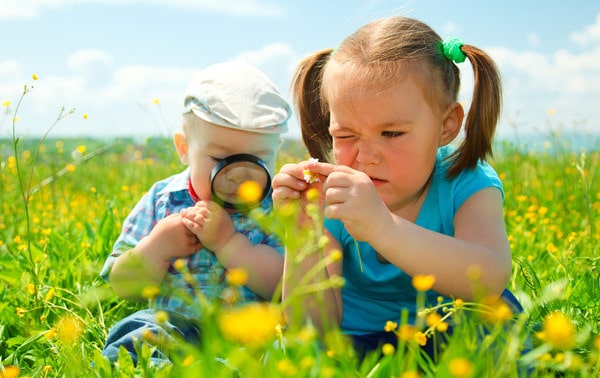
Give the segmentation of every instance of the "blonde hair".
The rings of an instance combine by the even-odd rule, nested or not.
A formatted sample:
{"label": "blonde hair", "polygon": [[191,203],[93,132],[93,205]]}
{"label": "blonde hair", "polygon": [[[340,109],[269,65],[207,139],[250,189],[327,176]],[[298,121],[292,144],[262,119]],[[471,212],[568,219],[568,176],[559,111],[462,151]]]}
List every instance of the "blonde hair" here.
{"label": "blonde hair", "polygon": [[[292,86],[294,101],[301,127],[303,140],[311,155],[324,161],[331,161],[332,139],[328,131],[329,123],[329,113],[327,95],[332,83],[328,80],[327,69],[328,62],[332,61],[342,66],[353,82],[370,83],[371,87],[379,88],[392,85],[407,73],[416,73],[431,106],[443,109],[457,100],[460,83],[459,69],[454,62],[444,56],[441,37],[427,25],[417,20],[399,16],[393,16],[374,21],[360,28],[344,40],[336,49],[323,49],[307,56],[298,65]],[[452,156],[448,176],[455,177],[464,169],[475,167],[478,162],[492,156],[492,141],[501,108],[501,85],[499,72],[493,60],[483,51],[473,46],[464,44],[461,49],[472,65],[474,74],[473,98],[465,123],[465,138]]]}

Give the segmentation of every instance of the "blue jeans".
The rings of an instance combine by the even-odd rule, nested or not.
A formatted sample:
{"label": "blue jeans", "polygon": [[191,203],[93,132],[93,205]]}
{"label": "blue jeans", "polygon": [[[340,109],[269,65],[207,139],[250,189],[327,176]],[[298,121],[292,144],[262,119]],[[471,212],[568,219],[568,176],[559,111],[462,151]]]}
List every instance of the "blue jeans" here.
{"label": "blue jeans", "polygon": [[[142,335],[148,331],[150,331],[169,344],[183,340],[189,343],[199,345],[201,338],[201,334],[199,324],[178,313],[170,311],[165,311],[168,315],[168,320],[160,324],[156,318],[156,310],[150,309],[145,309],[134,313],[121,320],[112,327],[108,335],[102,354],[111,361],[117,361],[120,346],[123,346],[129,353],[134,363],[137,364],[138,359],[135,348],[135,344],[142,340]],[[167,350],[157,344],[157,349],[151,357],[153,361],[157,363],[170,361]]]}

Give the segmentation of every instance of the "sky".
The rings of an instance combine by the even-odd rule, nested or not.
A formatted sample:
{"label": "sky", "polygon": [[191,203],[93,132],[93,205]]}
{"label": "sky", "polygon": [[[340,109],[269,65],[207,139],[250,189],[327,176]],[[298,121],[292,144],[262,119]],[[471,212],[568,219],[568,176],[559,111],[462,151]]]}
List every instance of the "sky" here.
{"label": "sky", "polygon": [[[335,46],[359,27],[374,19],[396,14],[416,18],[428,24],[444,38],[457,37],[488,52],[499,66],[503,81],[503,113],[496,133],[501,137],[552,132],[600,133],[600,1],[528,0],[481,1],[477,0],[300,0],[288,1],[266,0],[0,0],[0,138],[12,136],[14,112],[26,86],[29,90],[20,103],[14,128],[20,137],[41,136],[50,129],[51,136],[76,137],[169,136],[180,127],[183,95],[188,82],[203,67],[225,60],[244,60],[263,70],[290,101],[289,86],[294,68],[302,57],[316,50]],[[462,84],[459,101],[469,105],[473,80],[468,61],[460,64]],[[293,115],[286,138],[300,138],[299,128]],[[66,116],[55,123],[63,107]]]}

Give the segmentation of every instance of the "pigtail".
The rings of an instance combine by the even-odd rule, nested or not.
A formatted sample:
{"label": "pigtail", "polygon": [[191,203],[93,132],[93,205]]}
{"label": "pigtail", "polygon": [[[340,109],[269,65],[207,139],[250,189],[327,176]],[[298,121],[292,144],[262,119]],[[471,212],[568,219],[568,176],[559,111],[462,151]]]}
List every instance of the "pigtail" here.
{"label": "pigtail", "polygon": [[332,138],[328,131],[329,123],[329,111],[327,105],[322,102],[321,89],[322,75],[324,67],[330,56],[333,49],[329,48],[314,53],[304,58],[299,64],[296,70],[292,84],[293,97],[301,128],[303,141],[309,152],[310,156],[326,162],[331,162]]}
{"label": "pigtail", "polygon": [[476,47],[464,44],[461,49],[471,63],[474,74],[474,86],[472,102],[464,125],[465,135],[464,140],[453,156],[453,162],[448,172],[448,177],[456,177],[462,170],[474,168],[479,161],[493,156],[492,142],[496,126],[500,115],[502,98],[501,93],[501,84],[500,75],[495,63],[486,53]]}

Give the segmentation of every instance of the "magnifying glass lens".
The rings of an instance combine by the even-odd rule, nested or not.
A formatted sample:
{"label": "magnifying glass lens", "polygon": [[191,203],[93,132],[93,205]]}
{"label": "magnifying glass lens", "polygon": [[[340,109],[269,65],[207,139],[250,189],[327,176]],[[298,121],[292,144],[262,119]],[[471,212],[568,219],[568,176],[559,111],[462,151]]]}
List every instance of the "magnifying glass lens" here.
{"label": "magnifying glass lens", "polygon": [[263,161],[252,155],[235,155],[227,158],[220,162],[213,170],[211,177],[211,184],[213,195],[213,200],[227,208],[243,210],[257,206],[270,194],[271,188],[270,176],[266,165]]}

